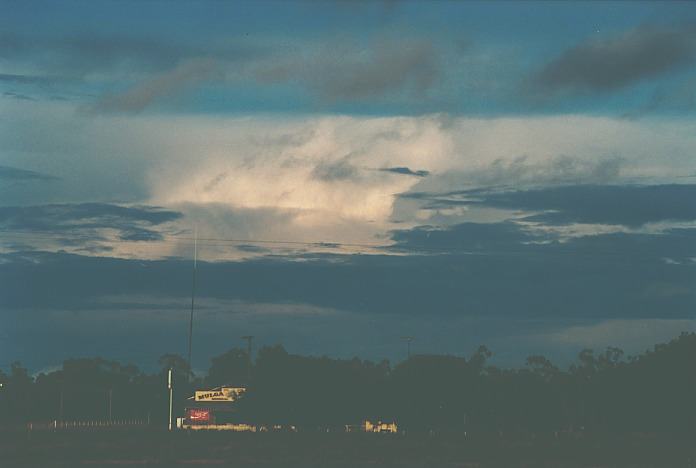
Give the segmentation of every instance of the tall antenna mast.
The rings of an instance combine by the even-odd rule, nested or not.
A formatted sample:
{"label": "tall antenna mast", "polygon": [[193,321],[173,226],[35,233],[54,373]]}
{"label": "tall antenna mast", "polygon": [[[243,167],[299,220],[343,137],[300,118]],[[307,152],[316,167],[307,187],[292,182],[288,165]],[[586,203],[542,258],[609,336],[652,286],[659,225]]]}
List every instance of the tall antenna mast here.
{"label": "tall antenna mast", "polygon": [[193,264],[192,285],[191,303],[190,316],[189,331],[188,340],[188,357],[189,377],[192,373],[192,341],[193,321],[194,313],[195,297],[196,283],[197,261],[197,225],[194,229],[194,260]]}

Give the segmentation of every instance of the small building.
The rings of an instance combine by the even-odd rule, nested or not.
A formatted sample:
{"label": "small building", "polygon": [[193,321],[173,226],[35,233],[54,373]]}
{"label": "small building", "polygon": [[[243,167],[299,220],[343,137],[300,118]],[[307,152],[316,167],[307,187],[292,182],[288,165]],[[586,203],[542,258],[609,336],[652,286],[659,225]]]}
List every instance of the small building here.
{"label": "small building", "polygon": [[346,431],[349,432],[381,433],[398,433],[398,428],[396,422],[384,422],[380,420],[373,422],[368,420],[364,420],[360,425],[346,425]]}

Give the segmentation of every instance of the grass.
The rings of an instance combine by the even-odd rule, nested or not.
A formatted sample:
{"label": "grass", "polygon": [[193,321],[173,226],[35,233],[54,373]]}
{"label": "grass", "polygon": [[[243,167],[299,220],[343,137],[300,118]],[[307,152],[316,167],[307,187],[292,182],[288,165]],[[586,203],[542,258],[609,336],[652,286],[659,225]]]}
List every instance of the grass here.
{"label": "grass", "polygon": [[496,434],[455,434],[444,436],[323,433],[216,433],[168,432],[143,429],[104,429],[88,431],[4,431],[0,443],[1,466],[6,467],[151,466],[226,466],[263,468],[270,467],[408,467],[547,467],[552,468],[619,467],[696,467],[696,451],[690,438],[659,436],[605,434],[592,436],[555,438],[552,434],[501,437]]}

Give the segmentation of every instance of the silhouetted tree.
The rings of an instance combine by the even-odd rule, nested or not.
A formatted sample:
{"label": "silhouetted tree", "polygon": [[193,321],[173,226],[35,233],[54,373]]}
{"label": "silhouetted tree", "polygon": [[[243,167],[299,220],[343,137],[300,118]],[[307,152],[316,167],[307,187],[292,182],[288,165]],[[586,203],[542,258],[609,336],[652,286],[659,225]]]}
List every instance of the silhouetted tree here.
{"label": "silhouetted tree", "polygon": [[247,383],[249,370],[249,357],[246,351],[238,348],[234,348],[221,355],[211,358],[211,366],[205,381],[207,386],[214,387],[231,384],[236,385]]}
{"label": "silhouetted tree", "polygon": [[[696,406],[692,403],[696,391],[696,333],[683,334],[640,355],[626,358],[620,349],[611,347],[598,354],[591,350],[581,350],[576,363],[562,371],[543,356],[529,356],[522,369],[504,369],[486,364],[492,353],[482,345],[469,357],[430,355],[416,355],[392,368],[387,361],[376,363],[355,358],[348,360],[292,355],[281,346],[265,347],[260,350],[254,368],[254,376],[246,396],[238,402],[239,416],[246,421],[270,424],[293,424],[307,428],[340,427],[366,419],[396,419],[401,428],[413,431],[455,432],[460,431],[522,431],[545,432],[583,429],[594,432],[650,432],[669,433],[677,437],[696,433]],[[60,369],[33,377],[19,362],[12,363],[7,374],[0,371],[0,424],[18,424],[29,420],[78,419],[105,419],[110,405],[115,418],[150,418],[164,427],[168,409],[167,370],[172,367],[174,375],[175,412],[181,415],[194,389],[239,383],[247,375],[247,357],[245,351],[236,348],[213,358],[206,379],[194,378],[185,359],[175,354],[164,355],[157,361],[162,371],[152,374],[142,373],[137,367],[99,358],[66,360]]]}

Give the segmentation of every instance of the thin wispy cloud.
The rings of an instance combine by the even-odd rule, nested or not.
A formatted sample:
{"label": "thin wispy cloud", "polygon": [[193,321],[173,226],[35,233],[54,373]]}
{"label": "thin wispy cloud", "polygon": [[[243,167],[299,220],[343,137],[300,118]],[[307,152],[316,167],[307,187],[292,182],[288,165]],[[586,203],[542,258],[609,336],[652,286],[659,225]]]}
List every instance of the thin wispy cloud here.
{"label": "thin wispy cloud", "polygon": [[0,165],[0,181],[57,181],[59,178],[48,174],[14,167]]}

